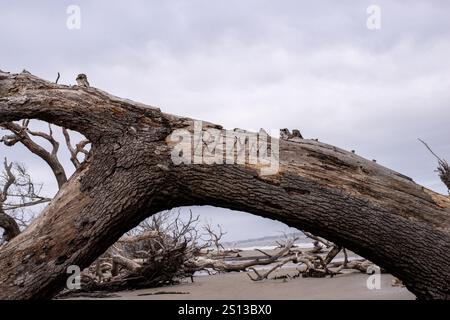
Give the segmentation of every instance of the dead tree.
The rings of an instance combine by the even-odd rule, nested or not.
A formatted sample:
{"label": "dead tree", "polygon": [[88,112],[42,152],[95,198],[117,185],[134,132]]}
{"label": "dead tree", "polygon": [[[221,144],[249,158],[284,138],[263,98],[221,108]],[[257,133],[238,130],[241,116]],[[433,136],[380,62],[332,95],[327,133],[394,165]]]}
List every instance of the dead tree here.
{"label": "dead tree", "polygon": [[205,230],[207,234],[210,238],[209,242],[214,245],[215,249],[216,247],[216,252],[218,255],[221,251],[225,251],[225,249],[221,243],[220,244],[222,237],[227,233],[223,231],[221,226],[217,224],[218,231],[216,232],[212,226],[208,223],[202,228]]}
{"label": "dead tree", "polygon": [[195,257],[191,262],[194,267],[199,270],[208,268],[213,270],[226,272],[237,271],[244,271],[251,267],[257,266],[268,265],[272,264],[276,262],[287,254],[291,248],[295,240],[296,239],[290,239],[284,247],[276,253],[272,255],[267,254],[260,250],[260,252],[264,254],[264,257],[260,258],[253,259],[239,263],[226,263],[223,259],[211,258],[200,256]]}
{"label": "dead tree", "polygon": [[49,202],[51,199],[44,197],[40,195],[40,186],[34,183],[31,178],[26,169],[23,165],[16,163],[9,163],[5,157],[3,164],[3,171],[0,175],[0,226],[3,230],[3,238],[0,242],[10,241],[20,233],[21,228],[26,227],[33,216],[30,212],[24,213],[22,209]]}
{"label": "dead tree", "polygon": [[2,179],[3,180],[1,184],[2,186],[0,193],[0,227],[4,229],[3,233],[2,242],[9,241],[20,233],[20,229],[15,219],[5,213],[4,206],[8,198],[9,194],[9,190],[14,183],[15,183],[16,179],[12,172],[12,163],[8,164],[7,160],[5,157],[4,166],[5,170]]}
{"label": "dead tree", "polygon": [[[123,237],[95,262],[82,273],[83,287],[82,292],[88,292],[94,290],[130,289],[145,286],[155,287],[169,283],[186,276],[191,276],[198,269],[192,269],[190,265],[185,265],[185,261],[191,259],[195,253],[199,252],[208,245],[197,246],[197,230],[194,225],[198,221],[198,217],[194,219],[191,212],[187,222],[181,221],[179,211],[176,217],[163,213],[155,215],[145,220],[136,228]],[[24,120],[21,125],[12,122],[4,124],[3,128],[12,132],[0,139],[6,146],[13,147],[18,141],[31,150],[40,150],[35,153],[54,168],[63,168],[57,155],[59,143],[53,136],[53,131],[50,125],[48,133],[33,131],[29,129],[30,120]],[[16,174],[12,172],[13,163],[8,165],[5,158],[4,189],[0,202],[6,210],[15,210],[51,201],[51,199],[42,197],[35,194],[35,189],[30,177],[23,166],[15,164]],[[89,157],[89,151],[85,147],[91,143],[86,138],[72,147],[71,136],[66,128],[61,128],[70,156],[70,160],[76,169],[80,168]],[[28,216],[27,221],[15,214],[8,215],[4,213],[0,215],[0,227],[4,229],[4,240],[9,241],[20,233],[19,222],[23,228],[27,226],[32,219],[29,212],[24,212],[21,216]],[[44,148],[30,138],[30,135],[43,138],[50,142],[53,148],[51,152],[47,152]],[[63,169],[53,172],[57,181],[65,182],[66,173]],[[217,235],[209,228],[211,238],[218,244],[223,234]],[[5,203],[7,196],[21,199],[20,203]],[[6,193],[12,186],[16,187],[14,192]],[[79,159],[79,154],[84,155],[84,159]],[[119,275],[121,269],[126,271]],[[139,257],[140,263],[134,260]]]}
{"label": "dead tree", "polygon": [[448,191],[450,195],[450,166],[446,160],[441,158],[433,152],[433,150],[429,147],[427,143],[420,139],[417,139],[421,142],[422,142],[432,155],[436,157],[438,161],[438,167],[436,170],[438,173],[441,180],[446,186],[448,190]]}
{"label": "dead tree", "polygon": [[[296,267],[298,272],[297,276],[321,278],[329,276],[332,277],[343,272],[345,270],[355,270],[366,273],[370,267],[374,265],[373,263],[364,259],[358,259],[349,261],[346,250],[336,245],[331,245],[325,240],[315,236],[310,235],[317,243],[320,239],[326,250],[317,250],[317,244],[311,249],[305,250],[300,250],[294,246],[295,239],[288,239],[285,243],[280,246],[281,250],[275,254],[271,254],[258,250],[265,255],[265,259],[270,260],[269,269],[263,270],[258,270],[253,267],[263,265],[258,259],[247,261],[249,270],[253,271],[254,277],[249,273],[247,274],[252,281],[259,281],[268,279],[270,274],[281,268],[288,263],[293,263]],[[343,261],[335,262],[333,260],[342,250],[345,257]],[[282,278],[291,278],[288,274]]]}
{"label": "dead tree", "polygon": [[[75,168],[77,169],[81,166],[83,162],[87,160],[89,156],[89,150],[85,148],[90,144],[89,140],[85,139],[84,139],[79,142],[74,146],[72,146],[70,134],[66,128],[62,128],[63,133],[65,140],[67,148],[69,151],[70,155],[70,159]],[[78,157],[80,154],[84,155],[84,158],[81,162]]]}
{"label": "dead tree", "polygon": [[[169,137],[178,128],[192,133],[195,129],[191,119],[167,114],[156,108],[116,97],[92,87],[66,86],[45,81],[28,73],[16,74],[0,72],[0,122],[10,122],[25,119],[38,119],[82,133],[92,144],[90,163],[77,170],[39,217],[23,232],[0,249],[0,298],[9,299],[50,298],[64,286],[67,278],[66,270],[70,265],[88,266],[127,231],[152,214],[171,208],[189,205],[212,205],[248,212],[278,220],[296,228],[310,232],[347,248],[386,269],[401,280],[420,299],[450,299],[450,228],[450,198],[425,189],[398,173],[350,152],[319,142],[305,139],[295,142],[280,140],[279,171],[271,176],[260,174],[261,167],[252,163],[176,165],[170,156],[175,144]],[[221,126],[204,122],[202,130],[222,130]]]}
{"label": "dead tree", "polygon": [[180,219],[180,214],[174,215],[168,211],[156,214],[145,220],[137,227],[123,236],[90,266],[82,272],[82,287],[78,290],[64,291],[58,296],[65,297],[93,291],[110,291],[141,288],[146,287],[156,287],[176,283],[187,277],[192,277],[194,273],[202,268],[192,264],[192,260],[199,255],[206,244],[198,244],[200,237],[197,230],[198,216],[194,218],[191,211],[187,220]]}
{"label": "dead tree", "polygon": [[[0,228],[4,229],[3,238],[4,241],[9,241],[20,233],[20,227],[25,228],[35,218],[35,214],[29,210],[25,209],[51,201],[51,198],[45,197],[39,195],[42,185],[39,186],[33,182],[24,165],[16,163],[12,163],[8,164],[5,157],[4,168],[4,174],[1,183],[4,187],[0,197],[1,214],[0,215]],[[65,170],[58,157],[59,143],[54,137],[52,128],[50,124],[48,126],[48,132],[33,131],[29,128],[30,122],[28,118],[19,123],[11,122],[0,123],[0,129],[9,131],[10,133],[0,137],[0,142],[9,147],[12,147],[19,143],[46,162],[52,171],[59,187],[60,189],[68,179]],[[84,154],[84,161],[88,158],[89,152],[85,148],[90,142],[84,139],[74,147],[71,146],[70,136],[67,129],[63,128],[63,132],[73,165],[77,168],[83,163],[78,160],[78,154]],[[34,141],[31,137],[39,137],[49,142],[52,148],[48,151],[38,143]],[[7,198],[12,198],[12,201],[6,202]],[[36,187],[40,187],[38,191]]]}

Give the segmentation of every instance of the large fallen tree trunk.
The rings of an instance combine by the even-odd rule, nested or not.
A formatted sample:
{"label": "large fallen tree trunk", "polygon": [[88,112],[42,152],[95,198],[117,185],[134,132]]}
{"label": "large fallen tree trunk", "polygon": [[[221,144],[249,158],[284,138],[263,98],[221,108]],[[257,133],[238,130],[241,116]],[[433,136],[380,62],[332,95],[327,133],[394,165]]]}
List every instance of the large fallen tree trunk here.
{"label": "large fallen tree trunk", "polygon": [[[162,210],[185,205],[211,205],[244,211],[278,220],[294,227],[311,232],[357,253],[384,268],[403,281],[407,288],[419,298],[450,298],[450,199],[426,189],[398,173],[346,151],[312,140],[280,141],[280,169],[275,175],[261,175],[260,166],[253,164],[175,164],[170,157],[174,144],[169,137],[174,130],[183,128],[192,131],[194,127],[192,120],[162,113],[159,109],[115,97],[97,89],[53,84],[27,73],[15,74],[0,72],[0,123],[25,119],[39,119],[83,133],[92,143],[92,155],[87,164],[81,167],[62,188],[40,217],[22,233],[0,248],[0,299],[50,298],[66,284],[68,266],[87,267],[122,235],[146,217]],[[204,124],[203,131],[220,126]]]}

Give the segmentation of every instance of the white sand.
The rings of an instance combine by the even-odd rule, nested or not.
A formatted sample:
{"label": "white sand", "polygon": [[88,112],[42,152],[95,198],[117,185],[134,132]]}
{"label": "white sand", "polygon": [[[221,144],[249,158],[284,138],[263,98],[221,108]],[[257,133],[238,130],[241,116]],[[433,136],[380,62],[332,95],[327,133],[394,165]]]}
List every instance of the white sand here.
{"label": "white sand", "polygon": [[[268,299],[272,300],[281,299],[387,299],[416,299],[405,287],[393,287],[391,283],[393,276],[385,274],[381,275],[381,289],[369,290],[366,285],[368,275],[357,273],[344,274],[331,278],[298,278],[285,281],[281,280],[267,280],[260,282],[251,281],[245,273],[240,273],[231,273],[209,276],[195,277],[194,284],[187,280],[181,284],[159,288],[146,289],[131,291],[119,292],[116,297],[107,299],[138,299],[145,300],[162,299],[166,300],[175,299],[218,299],[233,300],[254,299],[261,300]],[[280,274],[285,274],[287,270],[282,270]]]}

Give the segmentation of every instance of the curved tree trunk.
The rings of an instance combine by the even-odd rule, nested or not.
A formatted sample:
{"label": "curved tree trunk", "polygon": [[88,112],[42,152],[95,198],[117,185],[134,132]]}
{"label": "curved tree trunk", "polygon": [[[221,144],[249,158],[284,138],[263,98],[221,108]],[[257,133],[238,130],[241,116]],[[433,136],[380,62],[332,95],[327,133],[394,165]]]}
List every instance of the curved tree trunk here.
{"label": "curved tree trunk", "polygon": [[[280,141],[280,170],[274,175],[262,175],[256,164],[225,165],[217,164],[174,165],[170,155],[173,145],[168,137],[176,129],[193,130],[192,120],[165,114],[158,109],[115,97],[94,88],[71,87],[50,83],[26,73],[17,75],[0,72],[0,122],[13,121],[25,118],[41,119],[83,133],[92,143],[92,158],[70,178],[39,218],[22,233],[0,249],[0,299],[50,298],[66,284],[68,265],[79,265],[82,269],[91,263],[124,233],[149,215],[162,210],[184,205],[211,205],[245,211],[277,220],[328,239],[357,253],[384,268],[403,281],[407,288],[419,298],[450,298],[450,199],[419,186],[406,177],[352,153],[313,140]],[[202,130],[221,127],[207,123]]]}

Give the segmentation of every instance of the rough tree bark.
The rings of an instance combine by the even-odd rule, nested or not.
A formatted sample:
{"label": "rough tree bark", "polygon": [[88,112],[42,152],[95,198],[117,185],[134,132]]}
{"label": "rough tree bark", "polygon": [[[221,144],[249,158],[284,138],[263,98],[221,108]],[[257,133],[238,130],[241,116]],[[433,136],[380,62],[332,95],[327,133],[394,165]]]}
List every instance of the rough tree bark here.
{"label": "rough tree bark", "polygon": [[[244,211],[274,219],[325,238],[353,251],[381,266],[403,281],[407,288],[419,298],[450,299],[450,199],[418,185],[402,175],[352,153],[317,141],[305,140],[294,142],[280,141],[280,171],[274,176],[261,176],[256,165],[174,165],[170,157],[171,145],[166,138],[176,129],[183,128],[192,129],[192,120],[163,113],[159,109],[112,96],[98,89],[54,84],[27,73],[15,74],[0,72],[0,123],[35,118],[81,132],[92,142],[92,155],[89,162],[77,170],[44,211],[26,230],[0,249],[0,298],[11,299],[50,298],[64,286],[67,277],[66,270],[69,265],[88,266],[123,234],[148,216],[162,210],[184,205],[211,205]],[[205,123],[205,127],[221,129],[216,125]]]}

